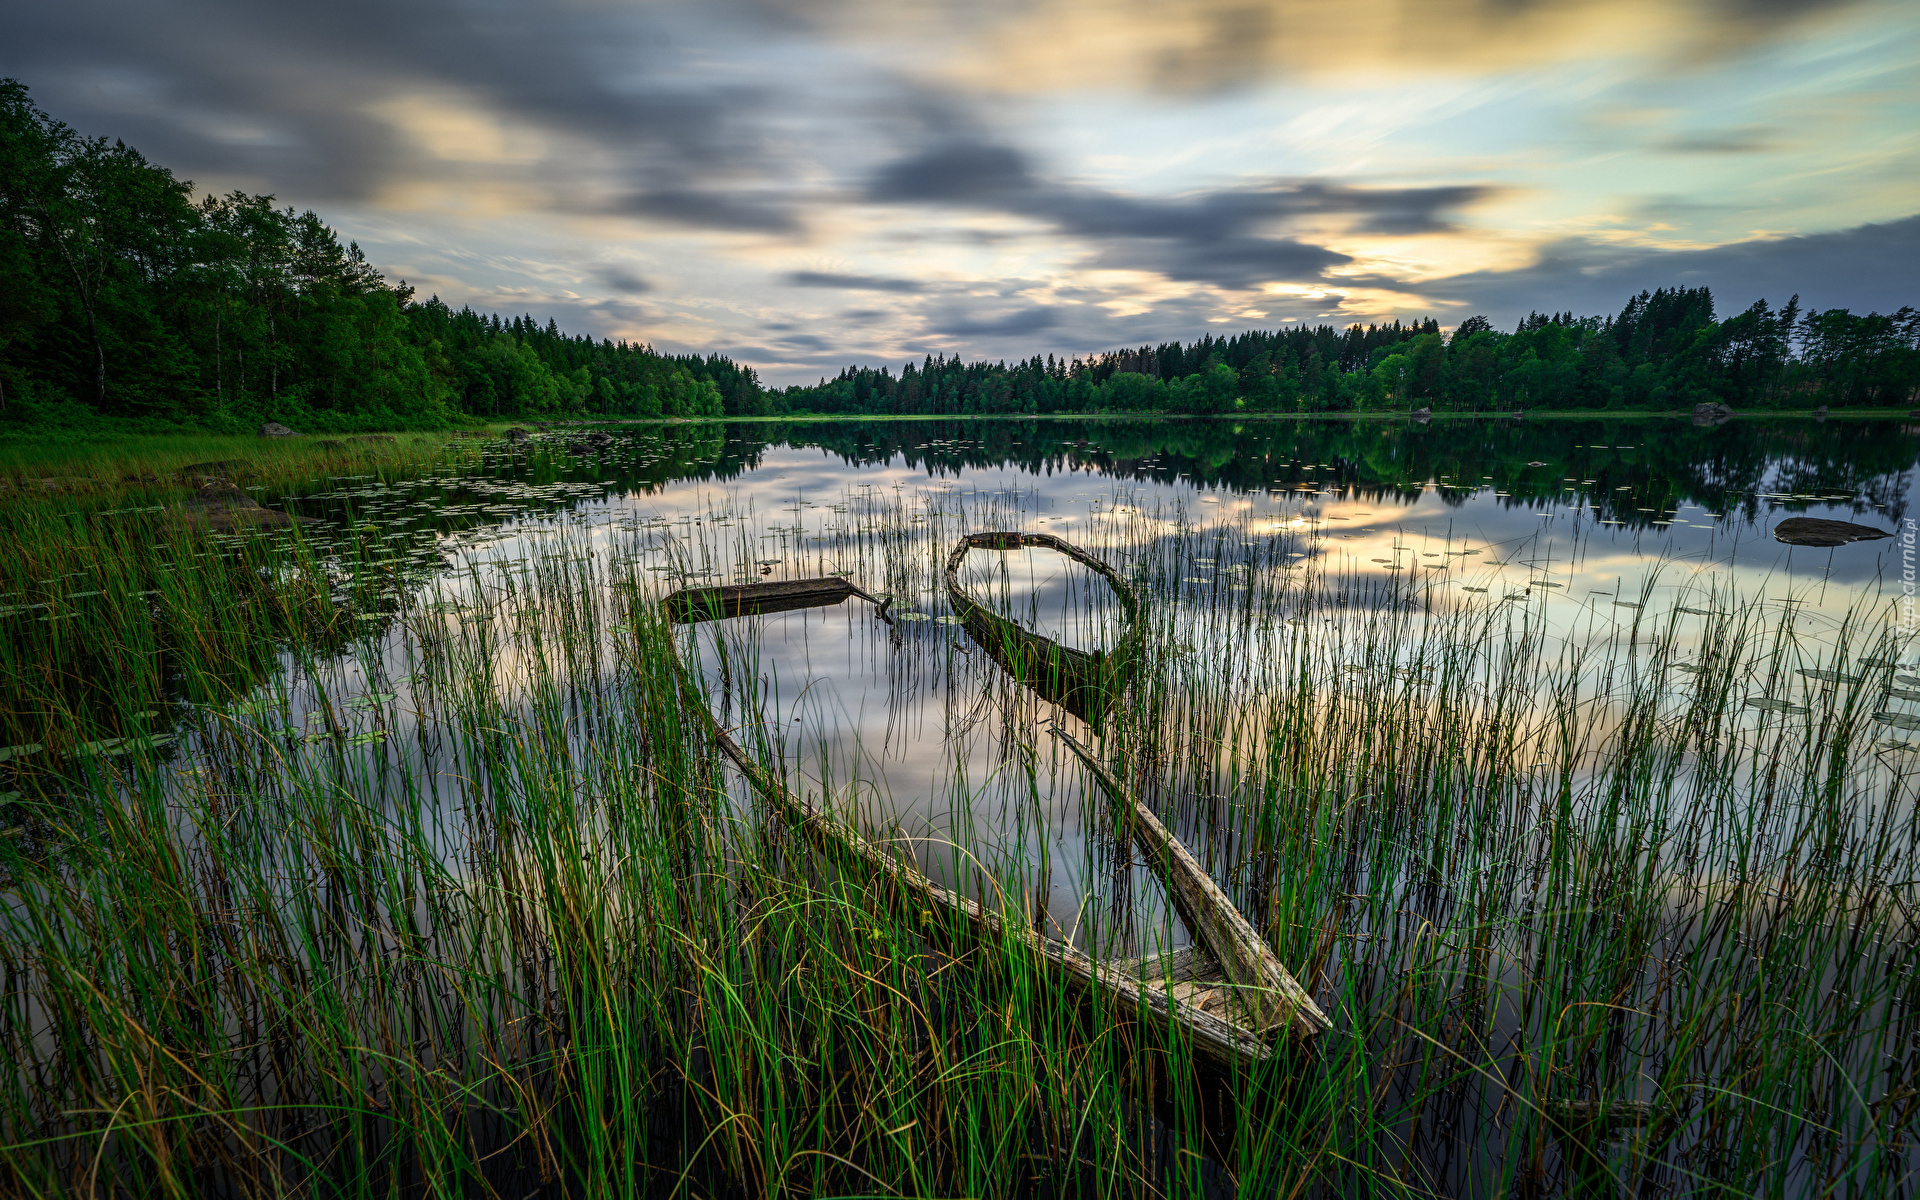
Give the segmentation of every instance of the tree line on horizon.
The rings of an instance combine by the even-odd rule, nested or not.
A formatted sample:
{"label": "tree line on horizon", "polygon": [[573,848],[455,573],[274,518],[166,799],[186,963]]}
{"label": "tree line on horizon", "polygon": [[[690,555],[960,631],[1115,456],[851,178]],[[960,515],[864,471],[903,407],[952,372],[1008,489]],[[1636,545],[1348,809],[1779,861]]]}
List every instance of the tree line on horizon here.
{"label": "tree line on horizon", "polygon": [[764,389],[753,369],[720,355],[665,355],[644,344],[565,333],[556,321],[459,310],[386,279],[317,217],[244,192],[194,199],[192,186],[118,141],[85,137],[35,107],[24,84],[0,79],[0,429],[118,426],[236,431],[271,419],[308,431],[427,427],[490,419],[936,414],[1333,412],[1419,407],[1466,412],[1524,409],[1669,410],[1712,400],[1737,407],[1910,407],[1920,401],[1920,314],[1909,306],[1891,315],[1758,304],[1720,321],[1706,287],[1643,291],[1612,317],[1533,313],[1508,334],[1477,315],[1447,332],[1434,320],[1255,331],[1074,358],[1039,357],[1007,364],[933,355],[902,367],[851,367],[814,385]]}
{"label": "tree line on horizon", "polygon": [[1891,315],[1801,310],[1797,296],[1776,310],[1764,299],[1722,322],[1708,287],[1643,290],[1612,317],[1531,313],[1510,334],[1495,329],[1485,316],[1472,316],[1448,333],[1432,318],[1409,323],[1284,328],[1125,350],[1069,360],[1046,356],[1006,365],[930,355],[901,369],[849,367],[831,380],[778,392],[776,410],[836,413],[1309,413],[1419,408],[1466,413],[1529,410],[1667,411],[1716,402],[1736,408],[1911,407],[1920,402],[1920,312],[1908,306]]}
{"label": "tree line on horizon", "polygon": [[238,192],[194,200],[192,186],[118,141],[85,137],[35,107],[24,84],[0,79],[0,427],[82,427],[109,420],[131,427],[242,430],[272,419],[305,430],[441,427],[459,420],[599,413],[610,416],[712,416],[765,404],[755,372],[720,356],[669,356],[644,345],[563,333],[554,322],[452,309],[436,297],[420,300],[406,283],[390,283],[314,214],[276,205],[272,197]]}

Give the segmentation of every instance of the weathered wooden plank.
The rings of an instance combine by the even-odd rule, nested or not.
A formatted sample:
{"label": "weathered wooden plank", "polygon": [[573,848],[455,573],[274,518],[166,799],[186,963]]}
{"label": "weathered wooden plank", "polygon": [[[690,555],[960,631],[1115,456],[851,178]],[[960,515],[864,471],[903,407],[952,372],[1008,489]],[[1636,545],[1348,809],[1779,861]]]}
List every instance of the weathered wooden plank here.
{"label": "weathered wooden plank", "polygon": [[828,813],[812,799],[795,793],[757,761],[714,719],[689,670],[675,655],[684,705],[706,728],[709,735],[755,789],[828,858],[901,902],[957,917],[971,938],[990,943],[1019,942],[1056,968],[1067,987],[1084,998],[1103,996],[1126,1018],[1163,1033],[1177,1029],[1189,1035],[1195,1052],[1218,1068],[1230,1068],[1267,1059],[1272,1053],[1261,1039],[1240,1026],[1192,1006],[1183,1005],[1170,989],[1147,985],[1114,965],[1096,962],[1069,944],[1043,935],[936,884],[914,865],[895,857]]}
{"label": "weathered wooden plank", "polygon": [[838,604],[855,595],[871,600],[870,596],[848,580],[837,577],[821,578],[686,589],[669,594],[659,602],[669,620],[678,623],[688,623]]}
{"label": "weathered wooden plank", "polygon": [[1261,1031],[1288,1026],[1297,1037],[1314,1037],[1332,1026],[1304,988],[1285,970],[1263,939],[1185,846],[1082,744],[1056,725],[1051,730],[1082,761],[1113,805],[1117,822],[1129,827],[1147,860],[1160,876],[1183,920],[1239,990],[1239,998]]}
{"label": "weathered wooden plank", "polygon": [[[1092,726],[1100,727],[1116,698],[1126,685],[1139,637],[1139,599],[1129,584],[1098,558],[1053,535],[1008,531],[971,534],[956,543],[944,568],[949,599],[967,634],[1010,674],[1045,699],[1059,705]],[[959,583],[959,566],[970,549],[1014,550],[1022,548],[1040,548],[1056,551],[1105,577],[1123,608],[1127,630],[1112,654],[1080,651],[1033,632],[997,614],[973,599]]]}
{"label": "weathered wooden plank", "polygon": [[1175,982],[1206,982],[1222,980],[1226,978],[1217,962],[1200,946],[1188,946],[1176,951],[1151,954],[1135,958],[1112,961],[1112,967],[1144,981],[1167,980]]}

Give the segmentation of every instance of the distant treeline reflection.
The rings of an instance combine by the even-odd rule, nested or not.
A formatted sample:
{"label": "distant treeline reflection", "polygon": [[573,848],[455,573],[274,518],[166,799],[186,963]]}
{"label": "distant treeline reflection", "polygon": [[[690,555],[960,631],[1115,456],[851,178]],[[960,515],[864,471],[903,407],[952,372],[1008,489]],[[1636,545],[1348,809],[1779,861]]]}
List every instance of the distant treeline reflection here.
{"label": "distant treeline reflection", "polygon": [[970,470],[1010,466],[1037,473],[1080,470],[1104,477],[1201,485],[1250,492],[1318,483],[1357,498],[1407,502],[1437,480],[1442,501],[1458,506],[1477,491],[1502,491],[1506,503],[1526,507],[1556,499],[1575,486],[1609,516],[1635,525],[1654,518],[1643,510],[1686,501],[1729,511],[1759,511],[1757,493],[1851,495],[1860,511],[1882,504],[1889,519],[1903,513],[1909,472],[1916,464],[1916,442],[1904,425],[1892,422],[1740,423],[1705,429],[1679,421],[1562,420],[1544,424],[1515,419],[1454,424],[1395,421],[1236,422],[1099,419],[899,422],[754,422],[728,426],[724,438],[709,426],[667,430],[668,459],[635,485],[683,479],[725,481],[761,467],[767,450],[783,446],[818,447],[856,466],[899,459],[935,478],[959,481]]}

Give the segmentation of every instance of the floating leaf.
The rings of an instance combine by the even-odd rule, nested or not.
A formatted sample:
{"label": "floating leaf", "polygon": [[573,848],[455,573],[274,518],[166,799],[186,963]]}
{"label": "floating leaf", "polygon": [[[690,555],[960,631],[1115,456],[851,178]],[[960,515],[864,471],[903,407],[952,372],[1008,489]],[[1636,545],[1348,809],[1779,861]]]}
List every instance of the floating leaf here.
{"label": "floating leaf", "polygon": [[1703,616],[1717,616],[1713,611],[1681,606],[1677,606],[1675,610],[1677,612]]}
{"label": "floating leaf", "polygon": [[1828,669],[1801,669],[1798,673],[1803,676],[1823,682],[1834,683],[1854,683],[1859,681],[1859,677],[1843,675],[1836,671]]}
{"label": "floating leaf", "polygon": [[907,611],[893,613],[893,617],[897,620],[916,622],[930,620],[929,614]]}
{"label": "floating leaf", "polygon": [[1891,698],[1907,701],[1920,701],[1920,690],[1895,688],[1890,690],[1889,694]]}
{"label": "floating leaf", "polygon": [[1920,731],[1920,714],[1897,713],[1889,711],[1881,711],[1873,714],[1873,720],[1888,725],[1893,728],[1908,731]]}
{"label": "floating leaf", "polygon": [[1561,588],[1565,585],[1548,581],[1540,580],[1530,580],[1528,586],[1531,587],[1556,588]]}
{"label": "floating leaf", "polygon": [[6,762],[40,752],[44,750],[44,745],[29,743],[0,747],[0,763]]}
{"label": "floating leaf", "polygon": [[1642,609],[1645,606],[1641,603],[1622,601],[1617,600],[1612,602],[1612,606],[1638,610]]}
{"label": "floating leaf", "polygon": [[1467,592],[1484,594],[1488,589],[1481,587],[1466,587],[1462,589]]}
{"label": "floating leaf", "polygon": [[162,735],[126,738],[118,737],[83,743],[75,748],[76,754],[98,756],[112,756],[156,748],[176,740],[175,735]]}
{"label": "floating leaf", "polygon": [[1806,707],[1793,705],[1789,701],[1763,697],[1748,697],[1745,705],[1766,711],[1793,714],[1804,714],[1809,711]]}

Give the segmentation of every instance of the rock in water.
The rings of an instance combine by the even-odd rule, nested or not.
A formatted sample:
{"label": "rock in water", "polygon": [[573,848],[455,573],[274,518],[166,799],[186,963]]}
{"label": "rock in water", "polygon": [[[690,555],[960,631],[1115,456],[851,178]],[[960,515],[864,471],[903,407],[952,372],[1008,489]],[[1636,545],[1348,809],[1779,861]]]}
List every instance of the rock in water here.
{"label": "rock in water", "polygon": [[179,468],[179,475],[191,479],[198,479],[202,482],[230,481],[251,473],[250,465],[246,462],[238,460],[219,460],[192,464]]}
{"label": "rock in water", "polygon": [[515,426],[504,430],[503,437],[510,441],[519,442],[526,440],[529,435],[529,430]]}
{"label": "rock in water", "polygon": [[252,496],[232,483],[221,481],[207,484],[182,506],[174,519],[179,523],[201,529],[223,532],[246,528],[286,526],[311,520],[261,506]]}
{"label": "rock in water", "polygon": [[1780,522],[1773,530],[1775,539],[1786,544],[1819,547],[1834,547],[1861,540],[1871,540],[1892,537],[1891,532],[1874,527],[1850,522],[1817,518],[1796,517]]}
{"label": "rock in water", "polygon": [[1734,411],[1727,405],[1715,402],[1703,402],[1695,405],[1692,414],[1692,424],[1697,427],[1710,427],[1724,424],[1733,417]]}
{"label": "rock in water", "polygon": [[267,422],[260,428],[260,436],[276,438],[295,436],[295,431],[277,422]]}

